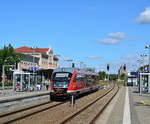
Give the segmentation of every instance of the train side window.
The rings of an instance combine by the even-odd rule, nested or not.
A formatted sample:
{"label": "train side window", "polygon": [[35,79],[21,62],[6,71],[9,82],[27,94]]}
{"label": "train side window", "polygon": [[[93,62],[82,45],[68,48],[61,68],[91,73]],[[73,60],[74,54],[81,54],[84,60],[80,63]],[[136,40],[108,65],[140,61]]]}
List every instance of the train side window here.
{"label": "train side window", "polygon": [[80,82],[80,74],[76,74],[74,82]]}
{"label": "train side window", "polygon": [[77,77],[76,74],[73,81],[76,82],[77,82]]}
{"label": "train side window", "polygon": [[95,76],[93,75],[87,75],[87,80],[86,85],[89,86],[96,82],[95,80]]}
{"label": "train side window", "polygon": [[96,83],[97,81],[96,82],[97,79],[95,75],[92,75],[92,83]]}
{"label": "train side window", "polygon": [[85,77],[83,74],[77,73],[75,77],[74,82],[83,82]]}

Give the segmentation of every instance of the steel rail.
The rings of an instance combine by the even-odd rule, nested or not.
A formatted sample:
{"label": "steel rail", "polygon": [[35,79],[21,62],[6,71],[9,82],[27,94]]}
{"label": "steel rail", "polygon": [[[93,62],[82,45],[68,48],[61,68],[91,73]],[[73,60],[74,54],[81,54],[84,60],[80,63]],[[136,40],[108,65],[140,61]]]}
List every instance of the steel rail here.
{"label": "steel rail", "polygon": [[25,108],[12,111],[7,112],[3,114],[0,114],[0,117],[2,117],[10,115],[13,113],[13,114],[16,113],[17,113],[30,109],[44,105],[51,103],[50,100],[49,102],[45,102],[40,104],[38,104],[31,106]]}
{"label": "steel rail", "polygon": [[114,89],[114,85],[112,88],[102,95],[98,97],[94,100],[92,101],[88,104],[82,107],[82,108],[68,116],[59,122],[59,124],[64,124],[71,120],[82,112],[86,109],[88,108],[99,100],[104,97],[110,92]]}
{"label": "steel rail", "polygon": [[[23,116],[12,118],[14,119],[9,118],[10,116],[17,114],[21,112],[29,111],[29,110],[33,109],[37,109],[39,107],[43,106],[47,104],[52,103],[52,101],[47,101],[49,102],[43,102],[45,103],[38,104],[31,106],[21,109],[16,110],[9,112],[3,113],[5,114],[0,114],[0,123],[6,124],[9,123],[19,120],[32,115],[38,113],[39,113],[48,109],[58,106],[67,102],[69,101],[62,102],[51,106],[48,106],[44,108],[37,111],[31,111],[33,112],[26,114],[21,115]],[[8,117],[9,119],[6,121],[5,120],[3,121],[2,122],[1,118],[6,118],[4,117]]]}
{"label": "steel rail", "polygon": [[108,102],[106,102],[104,106],[98,113],[99,114],[95,114],[97,115],[91,120],[90,124],[94,124],[98,118],[103,112],[107,107],[114,97],[115,97],[119,90],[119,86],[116,87],[118,87],[117,90],[114,95],[110,98]]}
{"label": "steel rail", "polygon": [[[40,107],[53,102],[50,101],[48,102],[43,103],[36,105],[32,106],[22,109],[9,112],[2,115],[0,115],[0,119],[0,123],[7,124],[7,123],[11,123],[18,120],[22,119],[26,117],[31,116],[34,114],[39,113],[48,109],[58,106],[67,102],[67,101],[56,104],[55,105],[47,106],[36,111],[32,111],[32,109],[35,110],[39,107],[40,109]],[[17,115],[18,114],[22,114],[22,115],[14,117],[15,118],[10,117],[13,115],[15,116],[15,113]],[[110,89],[104,94],[108,94],[112,89],[113,91],[114,87]],[[6,118],[7,117],[9,118],[6,120],[1,121],[3,120],[1,120],[2,118]],[[25,114],[20,113],[22,112]],[[103,97],[102,95],[101,97]],[[31,112],[28,112],[29,111]]]}
{"label": "steel rail", "polygon": [[[30,116],[34,114],[36,114],[40,112],[44,111],[48,109],[53,108],[62,104],[66,103],[66,100],[65,102],[61,102],[53,105],[47,106],[43,108],[36,111],[31,111],[33,109],[34,110],[41,107],[42,106],[47,105],[45,104],[49,105],[47,104],[52,103],[54,102],[47,102],[40,104],[32,106],[22,109],[18,110],[3,114],[4,115],[0,115],[0,124],[1,123],[5,124],[13,122],[24,118]],[[13,118],[9,117],[13,115],[13,117],[16,113],[17,114],[21,112],[23,112],[23,114],[22,115],[18,117],[18,116]],[[7,120],[1,120],[3,118],[7,118]],[[25,113],[25,112],[29,111],[30,111],[29,113]]]}

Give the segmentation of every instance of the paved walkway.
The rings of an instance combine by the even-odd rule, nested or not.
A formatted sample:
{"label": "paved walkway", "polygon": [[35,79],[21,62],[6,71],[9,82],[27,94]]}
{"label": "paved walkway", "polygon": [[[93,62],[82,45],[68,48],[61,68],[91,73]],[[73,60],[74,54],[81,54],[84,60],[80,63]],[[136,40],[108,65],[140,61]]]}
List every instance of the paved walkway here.
{"label": "paved walkway", "polygon": [[131,113],[131,123],[134,124],[150,124],[150,94],[142,94],[138,93],[138,88],[134,87],[129,87],[130,101],[131,105],[130,103]]}
{"label": "paved walkway", "polygon": [[13,89],[10,89],[6,90],[0,90],[0,102],[2,100],[15,98],[18,97],[16,98],[21,97],[30,96],[38,94],[48,93],[50,91],[45,89],[44,89],[37,91],[38,90],[33,91],[29,92],[31,91],[26,91],[22,92],[18,91],[17,93],[17,91],[13,91]]}
{"label": "paved walkway", "polygon": [[138,88],[136,87],[121,87],[119,92],[115,97],[110,103],[109,105],[103,113],[99,118],[99,120],[95,123],[97,124],[101,124],[99,123],[106,124],[150,124],[150,94],[142,94],[138,93]]}
{"label": "paved walkway", "polygon": [[2,114],[6,113],[10,111],[17,110],[28,107],[28,106],[32,106],[33,105],[42,103],[47,102],[50,100],[49,95],[49,90],[45,90],[44,88],[43,90],[28,92],[30,91],[22,92],[18,92],[14,91],[11,89],[7,90],[0,90],[1,94],[0,92],[0,114]]}
{"label": "paved walkway", "polygon": [[125,95],[125,88],[123,87],[121,87],[118,93],[110,103],[109,105],[103,113],[99,118],[99,120],[95,123],[98,124],[122,124],[123,116],[124,99]]}

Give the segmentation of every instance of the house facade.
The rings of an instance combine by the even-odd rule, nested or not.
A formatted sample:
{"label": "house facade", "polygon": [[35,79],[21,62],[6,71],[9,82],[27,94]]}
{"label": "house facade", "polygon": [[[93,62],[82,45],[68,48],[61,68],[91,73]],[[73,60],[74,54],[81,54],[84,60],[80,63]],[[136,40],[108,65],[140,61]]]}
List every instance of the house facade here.
{"label": "house facade", "polygon": [[19,54],[20,54],[21,58],[21,60],[18,64],[18,68],[21,70],[27,71],[31,71],[38,72],[38,74],[46,76],[44,77],[46,78],[50,78],[51,74],[53,70],[54,69],[58,67],[58,60],[57,55],[56,57],[53,53],[53,51],[51,47],[47,48],[33,48],[25,46],[21,47],[14,49],[15,52]]}
{"label": "house facade", "polygon": [[121,76],[119,75],[125,74],[126,75],[127,74],[126,67],[125,65],[121,65],[121,66],[118,71],[118,75]]}

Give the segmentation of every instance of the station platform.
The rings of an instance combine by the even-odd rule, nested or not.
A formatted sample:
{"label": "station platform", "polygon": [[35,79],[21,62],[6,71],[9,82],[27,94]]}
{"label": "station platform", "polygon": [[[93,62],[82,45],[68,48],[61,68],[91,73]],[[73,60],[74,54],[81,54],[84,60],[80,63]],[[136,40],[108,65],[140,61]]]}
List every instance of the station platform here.
{"label": "station platform", "polygon": [[127,87],[121,86],[119,91],[118,93],[110,103],[109,106],[105,109],[103,113],[96,122],[96,124],[101,124],[99,123],[106,124],[150,124],[150,94],[140,94],[138,91],[138,87]]}
{"label": "station platform", "polygon": [[44,95],[48,95],[50,91],[45,89],[37,91],[31,91],[33,92],[27,91],[22,92],[18,91],[18,92],[12,90],[14,89],[9,89],[7,90],[0,90],[0,103],[2,103],[15,100],[19,99],[23,99],[29,97],[37,96]]}

